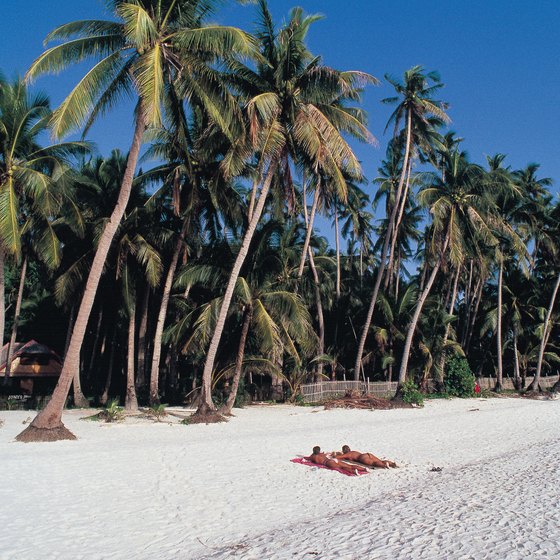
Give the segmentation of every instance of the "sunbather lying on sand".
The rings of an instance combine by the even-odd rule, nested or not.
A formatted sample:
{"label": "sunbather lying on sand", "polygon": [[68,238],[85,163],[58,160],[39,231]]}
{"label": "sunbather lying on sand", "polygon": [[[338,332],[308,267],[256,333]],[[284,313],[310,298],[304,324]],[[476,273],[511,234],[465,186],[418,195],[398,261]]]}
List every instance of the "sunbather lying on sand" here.
{"label": "sunbather lying on sand", "polygon": [[371,453],[362,453],[358,451],[352,451],[348,445],[344,445],[342,448],[342,453],[336,453],[336,458],[343,461],[344,459],[360,463],[369,467],[378,468],[395,468],[398,466],[394,462],[380,459]]}
{"label": "sunbather lying on sand", "polygon": [[353,474],[358,474],[367,470],[363,468],[355,466],[340,460],[337,458],[331,458],[326,454],[321,452],[320,446],[315,446],[313,449],[313,454],[308,458],[311,462],[328,467],[328,468],[337,469],[343,470]]}

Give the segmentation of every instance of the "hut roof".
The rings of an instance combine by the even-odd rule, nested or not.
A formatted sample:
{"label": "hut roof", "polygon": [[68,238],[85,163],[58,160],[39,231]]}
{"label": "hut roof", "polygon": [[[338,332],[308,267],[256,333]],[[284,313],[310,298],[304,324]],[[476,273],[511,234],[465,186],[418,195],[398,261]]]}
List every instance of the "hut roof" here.
{"label": "hut roof", "polygon": [[[48,356],[49,359],[62,364],[62,361],[56,352],[47,346],[40,343],[34,340],[31,340],[27,342],[16,342],[14,348],[13,359],[20,357],[31,357]],[[0,355],[0,374],[2,374],[6,367],[8,348],[8,344],[5,344],[2,348]]]}

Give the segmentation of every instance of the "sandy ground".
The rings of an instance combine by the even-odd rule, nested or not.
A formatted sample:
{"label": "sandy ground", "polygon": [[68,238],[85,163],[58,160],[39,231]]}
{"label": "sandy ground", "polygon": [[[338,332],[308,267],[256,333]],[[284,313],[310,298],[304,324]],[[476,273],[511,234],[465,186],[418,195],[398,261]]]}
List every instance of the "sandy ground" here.
{"label": "sandy ground", "polygon": [[[78,441],[23,445],[12,441],[30,414],[25,412],[0,412],[0,468],[0,556],[1,560],[70,559],[339,559],[491,559],[560,558],[560,401],[532,401],[515,399],[429,401],[423,409],[378,411],[330,410],[284,406],[254,407],[242,410],[228,424],[187,426],[171,423],[102,424],[80,420],[83,410],[65,413],[64,422],[78,437]],[[308,453],[314,444],[332,451],[344,444],[395,460],[403,467],[354,478],[330,471],[289,463],[290,458]]]}

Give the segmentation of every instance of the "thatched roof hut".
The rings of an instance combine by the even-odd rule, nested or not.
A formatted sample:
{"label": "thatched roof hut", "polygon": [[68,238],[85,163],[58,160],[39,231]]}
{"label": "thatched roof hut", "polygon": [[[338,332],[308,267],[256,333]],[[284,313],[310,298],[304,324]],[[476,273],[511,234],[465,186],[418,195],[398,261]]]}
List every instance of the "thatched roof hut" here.
{"label": "thatched roof hut", "polygon": [[[33,340],[26,342],[15,342],[10,375],[11,378],[36,378],[59,377],[62,367],[62,361],[58,354],[48,347]],[[0,356],[0,377],[5,377],[7,355],[8,351],[8,344],[4,344]]]}

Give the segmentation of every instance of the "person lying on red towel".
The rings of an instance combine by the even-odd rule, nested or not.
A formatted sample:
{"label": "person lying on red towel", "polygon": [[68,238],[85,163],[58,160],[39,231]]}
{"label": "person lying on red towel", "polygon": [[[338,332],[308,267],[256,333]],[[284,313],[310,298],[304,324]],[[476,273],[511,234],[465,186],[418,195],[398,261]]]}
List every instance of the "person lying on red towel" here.
{"label": "person lying on red towel", "polygon": [[362,453],[358,451],[352,451],[348,445],[344,445],[342,448],[342,453],[335,453],[336,458],[343,461],[344,459],[360,463],[371,468],[397,468],[396,463],[386,460],[382,460],[371,453]]}
{"label": "person lying on red towel", "polygon": [[342,470],[357,475],[368,471],[364,468],[355,466],[340,460],[340,458],[333,458],[322,452],[319,446],[314,446],[312,455],[309,458],[310,461],[316,464],[324,466],[329,468]]}

